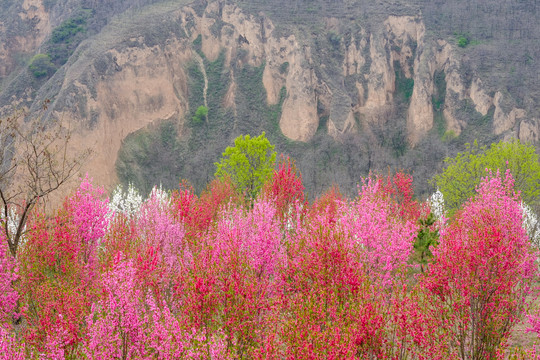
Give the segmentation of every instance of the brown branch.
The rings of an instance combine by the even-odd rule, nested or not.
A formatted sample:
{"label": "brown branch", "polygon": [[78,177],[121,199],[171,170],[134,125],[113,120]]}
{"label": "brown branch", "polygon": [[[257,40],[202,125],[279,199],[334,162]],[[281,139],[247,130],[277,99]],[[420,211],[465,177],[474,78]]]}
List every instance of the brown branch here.
{"label": "brown branch", "polygon": [[9,212],[8,204],[5,197],[4,192],[0,187],[0,196],[2,200],[4,207],[3,205],[4,219],[4,230],[10,251],[14,257],[14,251],[11,238],[10,239],[8,217],[9,215],[8,210]]}
{"label": "brown branch", "polygon": [[[40,198],[44,198],[59,188],[74,176],[90,153],[87,149],[72,159],[68,158],[68,147],[71,136],[70,130],[65,130],[59,121],[54,121],[47,126],[42,122],[39,116],[24,125],[18,122],[26,115],[20,112],[14,116],[0,121],[0,134],[0,145],[10,144],[14,149],[11,155],[7,160],[11,162],[8,169],[0,173],[0,197],[2,201],[2,210],[5,215],[5,222],[2,228],[6,235],[11,254],[15,257],[20,243],[20,239],[24,235],[26,223],[32,210]],[[8,222],[9,210],[14,206],[21,210],[20,217],[17,223],[15,234],[10,234]],[[3,151],[0,155],[0,166],[6,166],[6,155]]]}

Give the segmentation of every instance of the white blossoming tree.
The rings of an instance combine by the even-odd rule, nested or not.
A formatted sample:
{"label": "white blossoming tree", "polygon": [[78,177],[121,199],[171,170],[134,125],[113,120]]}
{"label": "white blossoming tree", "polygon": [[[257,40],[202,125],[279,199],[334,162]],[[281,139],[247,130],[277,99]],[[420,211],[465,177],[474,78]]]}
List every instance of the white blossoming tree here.
{"label": "white blossoming tree", "polygon": [[438,220],[442,220],[445,215],[446,215],[445,211],[444,196],[442,192],[441,192],[438,188],[436,192],[435,192],[429,197],[428,202],[432,212],[437,219]]}
{"label": "white blossoming tree", "polygon": [[540,249],[540,224],[538,220],[538,215],[534,212],[530,206],[523,202],[521,204],[523,215],[523,226],[527,233],[532,244],[536,249]]}
{"label": "white blossoming tree", "polygon": [[119,184],[113,192],[111,200],[109,204],[110,212],[111,216],[117,213],[121,213],[128,217],[134,217],[138,213],[143,202],[143,198],[142,197],[132,184],[130,184],[125,192],[124,188]]}

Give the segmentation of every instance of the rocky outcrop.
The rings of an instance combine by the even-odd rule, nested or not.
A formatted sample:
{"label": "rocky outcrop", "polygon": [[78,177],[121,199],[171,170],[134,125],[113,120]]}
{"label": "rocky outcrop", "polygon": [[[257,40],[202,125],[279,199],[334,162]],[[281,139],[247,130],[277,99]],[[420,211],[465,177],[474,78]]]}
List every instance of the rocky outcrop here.
{"label": "rocky outcrop", "polygon": [[[99,149],[85,167],[95,173],[95,180],[107,186],[115,183],[115,157],[126,136],[157,121],[168,119],[175,119],[182,136],[188,106],[189,82],[185,67],[195,60],[201,67],[202,61],[193,48],[193,42],[201,36],[200,51],[209,62],[216,59],[225,50],[226,66],[252,66],[265,65],[263,79],[269,105],[282,101],[282,111],[279,123],[283,134],[293,140],[308,141],[318,128],[317,102],[315,90],[317,81],[314,71],[309,47],[301,46],[294,36],[282,37],[272,37],[273,25],[267,18],[257,19],[244,13],[237,7],[216,2],[210,4],[201,17],[190,7],[179,8],[172,16],[176,17],[178,26],[183,29],[185,37],[172,36],[163,44],[149,46],[144,36],[132,37],[127,44],[123,42],[110,44],[108,49],[98,49],[99,39],[88,44],[88,48],[78,54],[78,59],[68,67],[59,93],[52,106],[56,117],[66,119],[79,124],[74,134],[76,147],[82,149],[88,147]],[[223,101],[224,106],[234,108],[236,84],[232,71],[232,80]],[[286,89],[285,99],[280,99],[282,87]],[[220,27],[215,26],[219,21]]]}
{"label": "rocky outcrop", "polygon": [[503,97],[501,92],[497,92],[493,99],[493,103],[495,107],[493,118],[493,128],[495,134],[499,135],[513,128],[517,121],[524,118],[526,114],[523,109],[513,108],[510,111],[506,112],[504,108]]}
{"label": "rocky outcrop", "polygon": [[[115,183],[115,157],[125,136],[154,122],[166,119],[175,120],[181,136],[186,135],[185,118],[189,111],[190,78],[186,70],[188,65],[195,61],[205,76],[204,61],[214,62],[223,54],[230,81],[221,101],[223,107],[236,111],[238,73],[244,66],[263,67],[262,79],[267,105],[280,106],[279,129],[288,139],[307,142],[313,138],[323,116],[329,133],[336,139],[367,126],[396,126],[387,120],[400,118],[406,120],[406,135],[409,145],[414,146],[433,129],[435,112],[444,116],[445,129],[459,135],[469,124],[470,119],[463,108],[469,104],[483,117],[493,116],[493,133],[497,135],[514,134],[524,140],[539,141],[538,120],[528,119],[525,110],[514,106],[508,97],[487,87],[477,74],[464,76],[462,56],[453,44],[428,34],[421,15],[390,15],[378,25],[346,27],[342,19],[328,18],[324,23],[327,31],[313,38],[277,30],[272,20],[263,13],[251,14],[230,2],[210,1],[204,9],[168,3],[147,13],[160,12],[160,21],[145,20],[146,13],[142,12],[127,22],[126,36],[117,33],[114,23],[104,28],[103,32],[84,42],[63,69],[49,81],[46,90],[39,90],[36,102],[46,97],[54,100],[53,108],[56,116],[71,120],[77,125],[76,134],[80,147],[91,146],[99,149],[88,168],[99,168],[95,179],[105,185]],[[21,51],[32,52],[43,42],[50,30],[50,20],[41,0],[25,0],[21,5],[20,19],[33,22],[33,32],[16,37],[13,42],[0,41],[0,77],[12,70],[13,54]],[[152,24],[160,40],[152,40],[137,28],[139,23]],[[434,96],[440,97],[440,108],[434,109]],[[205,105],[208,85],[205,81],[204,91]],[[6,32],[5,24],[0,24],[0,33]],[[442,75],[443,81],[436,84],[436,78]]]}
{"label": "rocky outcrop", "polygon": [[[73,74],[69,70],[60,95],[64,102],[71,102],[73,106],[55,106],[58,110],[57,117],[64,119],[68,118],[79,125],[74,134],[74,143],[79,149],[90,148],[97,149],[84,169],[92,169],[96,181],[107,186],[116,183],[115,163],[117,154],[126,136],[156,121],[167,119],[175,119],[181,132],[184,116],[187,110],[187,100],[188,84],[183,64],[191,58],[191,50],[181,41],[171,41],[164,47],[159,46],[147,47],[142,44],[120,50],[112,49],[102,55],[87,68],[85,75]],[[71,83],[72,76],[79,79]]]}
{"label": "rocky outcrop", "polygon": [[526,142],[537,143],[540,139],[540,123],[539,119],[523,119],[520,123],[518,135],[519,139]]}
{"label": "rocky outcrop", "polygon": [[470,90],[470,97],[474,104],[475,104],[475,108],[478,112],[484,116],[487,114],[490,108],[493,104],[493,100],[486,92],[483,87],[482,82],[477,76],[472,82]]}
{"label": "rocky outcrop", "polygon": [[[282,106],[282,112],[279,124],[284,135],[293,140],[302,141],[308,141],[314,134],[318,125],[317,106],[315,90],[317,80],[312,67],[309,47],[301,47],[297,40],[294,36],[284,37],[273,37],[274,26],[270,20],[263,16],[257,19],[242,12],[240,8],[215,2],[210,4],[196,27],[202,35],[202,51],[209,60],[215,59],[220,51],[225,50],[228,64],[239,51],[247,52],[243,57],[250,66],[259,66],[264,62],[263,83],[266,91],[268,104],[277,104],[280,100],[281,88],[286,87],[286,96]],[[210,21],[215,24],[217,20],[223,23],[220,33],[212,34],[209,30],[208,16],[219,17]]]}
{"label": "rocky outcrop", "polygon": [[317,104],[315,90],[316,79],[313,70],[310,69],[306,55],[303,51],[295,51],[289,58],[289,69],[285,84],[287,91],[287,95],[283,104],[281,117],[279,123],[283,134],[293,140],[302,141],[308,141],[315,133],[317,129],[319,121],[317,113]]}
{"label": "rocky outcrop", "polygon": [[429,62],[430,60],[430,51],[425,52],[425,26],[419,17],[402,17],[390,16],[386,22],[386,26],[393,39],[394,47],[400,51],[392,51],[394,61],[398,61],[405,77],[414,80],[414,85],[407,114],[407,132],[409,142],[414,146],[433,126],[433,110],[431,104],[431,99],[433,94],[432,73]]}

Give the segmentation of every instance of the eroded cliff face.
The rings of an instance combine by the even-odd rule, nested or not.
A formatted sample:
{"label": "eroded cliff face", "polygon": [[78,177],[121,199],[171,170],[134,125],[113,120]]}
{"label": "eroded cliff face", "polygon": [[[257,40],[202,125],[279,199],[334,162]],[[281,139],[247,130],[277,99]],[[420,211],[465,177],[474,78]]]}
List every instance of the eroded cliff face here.
{"label": "eroded cliff face", "polygon": [[[186,8],[182,23],[187,24],[187,18],[193,19],[196,25],[192,28],[183,27],[192,40],[201,35],[202,42],[201,47],[203,53],[211,61],[216,60],[221,51],[225,51],[226,57],[226,64],[230,66],[232,60],[236,58],[239,52],[246,52],[243,58],[246,64],[253,66],[259,66],[264,63],[263,82],[266,91],[268,104],[277,104],[280,99],[281,88],[286,87],[287,95],[282,106],[282,114],[280,120],[280,127],[284,135],[293,140],[307,141],[314,135],[318,125],[316,91],[317,79],[314,73],[309,46],[301,46],[295,36],[283,37],[278,37],[273,34],[275,28],[272,22],[263,15],[258,18],[243,13],[241,9],[233,5],[226,5],[220,2],[215,2],[208,5],[203,15],[199,18],[193,10]],[[219,32],[211,32],[218,22],[222,25]]]}
{"label": "eroded cliff face", "polygon": [[[176,39],[163,46],[149,47],[143,44],[121,50],[112,49],[103,54],[96,62],[88,66],[85,73],[79,76],[68,71],[60,95],[68,106],[56,107],[56,117],[63,119],[71,119],[71,123],[78,125],[74,133],[74,143],[79,151],[88,148],[96,149],[84,170],[93,172],[96,182],[109,186],[117,181],[115,170],[116,157],[124,138],[129,134],[160,120],[175,120],[182,135],[183,120],[187,107],[187,78],[183,64],[192,57],[190,48]],[[132,39],[136,43],[140,39]]]}
{"label": "eroded cliff face", "polygon": [[[352,109],[357,114],[361,115],[370,122],[375,122],[383,118],[389,106],[394,106],[395,96],[398,91],[395,74],[401,72],[400,76],[413,80],[413,88],[407,106],[407,137],[410,145],[414,146],[433,128],[434,110],[432,100],[435,94],[435,73],[440,71],[444,75],[445,89],[444,105],[442,109],[446,130],[458,135],[468,126],[468,117],[463,112],[464,103],[470,102],[481,116],[487,116],[490,108],[494,108],[492,121],[494,134],[498,135],[508,133],[525,141],[538,141],[538,119],[528,119],[525,110],[503,104],[501,91],[490,96],[480,78],[473,74],[469,85],[463,76],[462,63],[455,47],[440,39],[427,38],[425,27],[421,17],[401,16],[389,16],[380,32],[371,34],[368,39],[365,32],[359,33],[361,41],[355,41],[346,48],[343,67],[344,75],[358,74],[363,75],[363,81],[356,81],[359,96],[358,105]],[[369,70],[365,70],[365,63],[369,63]]]}
{"label": "eroded cliff face", "polygon": [[[82,171],[91,170],[97,182],[111,187],[118,180],[115,173],[116,155],[127,135],[161,120],[175,120],[180,136],[187,135],[184,131],[189,104],[188,98],[190,81],[186,71],[188,64],[196,63],[202,66],[201,55],[211,62],[225,52],[225,67],[260,66],[264,63],[263,81],[268,104],[276,104],[282,101],[279,125],[284,135],[293,140],[309,141],[317,129],[319,122],[317,111],[316,78],[311,60],[309,47],[301,45],[294,36],[282,37],[273,36],[274,25],[265,17],[257,18],[244,14],[237,6],[214,2],[200,15],[191,7],[181,7],[168,15],[173,18],[181,36],[171,34],[161,43],[150,47],[148,39],[143,36],[125,39],[104,49],[99,47],[100,39],[89,43],[77,54],[78,59],[69,65],[63,75],[63,82],[52,106],[54,116],[65,119],[76,125],[74,129],[74,151],[89,147],[96,150],[91,159]],[[226,107],[235,108],[235,74],[232,70],[230,85],[222,103]],[[193,43],[200,39],[200,55],[196,51]],[[282,89],[286,89],[286,97],[280,100]],[[205,69],[199,68],[204,75]]]}
{"label": "eroded cliff face", "polygon": [[[62,82],[57,91],[44,92],[35,98],[46,97],[53,98],[52,113],[73,123],[77,148],[91,147],[96,149],[93,158],[83,171],[91,169],[97,182],[108,186],[116,182],[115,161],[123,140],[129,134],[161,120],[174,120],[180,136],[190,136],[186,118],[189,111],[190,81],[187,65],[197,63],[206,83],[203,93],[206,103],[207,79],[202,57],[211,62],[224,53],[230,76],[228,88],[220,104],[235,111],[239,68],[264,66],[262,80],[268,105],[280,105],[279,128],[286,137],[294,141],[309,142],[320,127],[321,119],[325,118],[326,130],[338,141],[343,135],[381,124],[391,112],[406,119],[406,137],[410,146],[414,146],[433,129],[435,112],[440,111],[444,119],[444,130],[458,136],[468,125],[468,118],[464,108],[472,109],[489,120],[496,135],[513,135],[528,141],[539,141],[539,120],[528,118],[525,110],[512,105],[501,91],[488,90],[476,74],[463,75],[462,56],[454,45],[428,34],[421,16],[390,16],[379,26],[368,29],[363,27],[344,28],[338,19],[327,19],[325,32],[317,39],[278,32],[272,20],[261,13],[256,16],[246,13],[239,6],[215,0],[201,9],[169,5],[162,17],[167,19],[166,26],[156,22],[154,31],[160,33],[158,41],[142,33],[135,36],[116,34],[114,28],[83,43],[68,64],[49,81]],[[37,46],[51,30],[41,0],[24,0],[22,17],[35,19],[35,34],[16,39],[15,44],[29,51]],[[14,50],[2,42],[0,46],[0,75],[5,75],[10,69],[9,54]],[[328,41],[333,51],[320,55],[317,43]],[[434,107],[434,98],[443,96],[438,109]],[[132,19],[134,30],[141,19]]]}
{"label": "eroded cliff face", "polygon": [[[341,83],[348,77],[355,76],[356,94],[352,94],[332,78],[325,76],[325,68],[329,65],[313,60],[311,43],[307,41],[302,42],[293,35],[286,37],[274,35],[274,24],[262,14],[258,17],[247,15],[237,6],[214,2],[209,4],[201,17],[191,10],[184,10],[196,24],[193,29],[185,29],[192,39],[202,34],[202,51],[208,59],[215,60],[221,51],[226,51],[228,65],[239,51],[246,51],[247,65],[258,66],[265,62],[263,82],[267,95],[267,104],[277,104],[282,87],[287,91],[279,124],[284,135],[293,140],[309,141],[316,132],[321,116],[328,115],[327,131],[337,139],[348,132],[357,131],[356,118],[364,119],[368,125],[381,120],[396,103],[396,73],[412,81],[413,86],[406,112],[408,141],[413,146],[433,128],[434,111],[432,101],[434,94],[434,75],[436,71],[444,73],[446,86],[443,113],[447,130],[458,136],[467,125],[468,120],[461,110],[466,102],[471,102],[477,112],[484,116],[488,115],[489,109],[493,106],[493,132],[497,135],[508,132],[527,141],[537,141],[538,121],[530,118],[521,132],[519,124],[527,118],[524,110],[513,107],[505,109],[501,101],[502,96],[499,91],[490,97],[480,78],[475,75],[469,83],[464,79],[460,57],[455,47],[443,40],[426,37],[425,24],[420,16],[389,16],[381,28],[371,32],[361,28],[354,34],[340,34],[337,19],[328,19],[327,31],[335,31],[340,40],[339,49],[343,58]],[[327,111],[318,113],[317,102],[324,104]],[[221,24],[221,32],[211,31],[217,22]],[[344,40],[346,35],[350,36],[349,41]],[[184,15],[184,25],[187,19]]]}

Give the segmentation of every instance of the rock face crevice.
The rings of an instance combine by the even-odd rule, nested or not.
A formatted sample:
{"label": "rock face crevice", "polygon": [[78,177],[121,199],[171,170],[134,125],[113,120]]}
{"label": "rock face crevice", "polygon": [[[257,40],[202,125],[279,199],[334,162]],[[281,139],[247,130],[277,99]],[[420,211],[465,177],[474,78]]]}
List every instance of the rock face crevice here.
{"label": "rock face crevice", "polygon": [[[75,123],[78,147],[96,146],[99,150],[88,167],[93,169],[97,182],[108,185],[115,182],[115,158],[125,136],[155,122],[166,119],[176,121],[180,136],[187,134],[186,117],[189,112],[190,81],[188,66],[196,61],[204,71],[205,62],[214,62],[223,54],[230,81],[221,102],[224,107],[236,110],[237,75],[244,66],[263,67],[262,80],[267,106],[280,106],[278,125],[283,135],[293,141],[309,142],[324,123],[327,132],[337,140],[348,134],[379,126],[397,127],[392,121],[403,118],[407,143],[414,148],[434,127],[434,117],[440,113],[444,120],[443,130],[457,136],[469,126],[471,115],[490,118],[493,135],[516,136],[523,140],[539,141],[539,120],[528,117],[525,109],[516,106],[503,91],[487,87],[475,72],[464,77],[463,55],[456,46],[429,33],[421,15],[390,15],[380,24],[364,26],[329,17],[323,21],[325,28],[317,35],[278,31],[273,21],[263,13],[253,14],[230,2],[210,1],[201,8],[170,4],[137,13],[132,19],[123,19],[125,28],[121,34],[113,21],[100,33],[82,43],[61,71],[49,80],[47,90],[40,90],[34,98],[25,100],[29,107],[47,98],[54,99],[50,113]],[[35,18],[34,35],[14,41],[17,46],[34,51],[50,32],[49,15],[40,0],[24,0],[20,17]],[[10,54],[13,50],[6,41],[0,41],[0,77],[12,70]],[[444,75],[444,83],[437,83],[436,74]],[[434,105],[439,92],[445,95]],[[0,23],[0,33],[6,33],[5,26]],[[209,87],[205,84],[204,97]]]}

